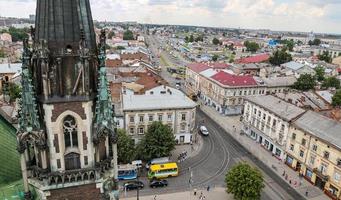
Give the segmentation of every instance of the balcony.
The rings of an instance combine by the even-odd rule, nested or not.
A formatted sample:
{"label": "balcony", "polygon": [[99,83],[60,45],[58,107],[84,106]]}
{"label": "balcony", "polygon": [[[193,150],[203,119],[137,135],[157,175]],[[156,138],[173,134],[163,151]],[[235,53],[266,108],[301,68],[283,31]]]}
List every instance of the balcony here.
{"label": "balcony", "polygon": [[322,179],[327,182],[329,180],[329,176],[324,173],[321,169],[315,168],[314,167],[313,171],[316,175]]}

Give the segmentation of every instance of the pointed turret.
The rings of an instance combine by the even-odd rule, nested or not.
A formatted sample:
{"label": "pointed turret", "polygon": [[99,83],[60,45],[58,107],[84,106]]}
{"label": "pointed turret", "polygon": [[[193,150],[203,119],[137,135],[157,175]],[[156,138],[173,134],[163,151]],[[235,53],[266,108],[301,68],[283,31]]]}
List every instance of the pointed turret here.
{"label": "pointed turret", "polygon": [[106,74],[105,62],[106,58],[106,40],[105,31],[103,30],[100,37],[99,56],[98,55],[100,65],[99,68],[99,73],[97,93],[96,109],[95,113],[94,126],[94,131],[95,135],[94,138],[94,142],[97,143],[101,137],[108,135],[113,143],[116,143],[115,123],[114,119],[114,115],[112,107],[111,93],[108,87],[109,86]]}

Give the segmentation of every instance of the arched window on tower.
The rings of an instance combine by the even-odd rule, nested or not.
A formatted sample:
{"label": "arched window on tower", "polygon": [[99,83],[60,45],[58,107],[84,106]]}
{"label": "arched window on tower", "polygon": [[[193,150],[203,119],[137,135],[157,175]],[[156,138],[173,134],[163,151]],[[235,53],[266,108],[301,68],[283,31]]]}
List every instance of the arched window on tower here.
{"label": "arched window on tower", "polygon": [[75,118],[69,115],[65,117],[63,123],[63,128],[64,136],[65,148],[71,147],[70,148],[74,147],[78,147],[78,139],[77,124]]}

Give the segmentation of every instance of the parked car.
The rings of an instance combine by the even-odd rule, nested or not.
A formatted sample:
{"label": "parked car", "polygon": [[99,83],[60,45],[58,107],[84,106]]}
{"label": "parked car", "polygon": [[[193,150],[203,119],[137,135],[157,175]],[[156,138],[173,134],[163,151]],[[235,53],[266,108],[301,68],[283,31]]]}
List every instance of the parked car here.
{"label": "parked car", "polygon": [[168,186],[168,181],[164,179],[162,180],[154,180],[150,182],[150,187],[154,188],[159,187],[163,187]]}
{"label": "parked car", "polygon": [[200,129],[201,134],[205,136],[208,136],[209,134],[209,133],[206,127],[205,126],[201,126]]}
{"label": "parked car", "polygon": [[137,167],[135,168],[141,168],[142,166],[142,160],[136,160],[132,161],[131,165],[132,164],[133,165]]}
{"label": "parked car", "polygon": [[131,181],[126,183],[125,182],[124,187],[126,190],[129,190],[141,189],[145,186],[144,185],[141,181]]}

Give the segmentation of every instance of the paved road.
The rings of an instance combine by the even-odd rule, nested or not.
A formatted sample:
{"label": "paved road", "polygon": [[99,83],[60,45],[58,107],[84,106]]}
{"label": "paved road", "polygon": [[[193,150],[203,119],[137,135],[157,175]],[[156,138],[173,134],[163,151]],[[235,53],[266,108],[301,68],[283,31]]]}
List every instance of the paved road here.
{"label": "paved road", "polygon": [[[211,134],[207,137],[203,137],[203,146],[200,152],[197,156],[190,158],[179,164],[180,173],[179,177],[168,179],[169,183],[169,187],[158,189],[153,189],[149,188],[147,178],[140,178],[146,185],[144,189],[140,191],[140,195],[148,195],[190,190],[189,181],[190,177],[189,166],[192,173],[193,181],[192,188],[205,188],[207,185],[220,187],[224,187],[224,177],[228,169],[234,164],[241,161],[246,161],[256,165],[262,170],[265,177],[265,184],[266,186],[262,193],[262,200],[291,200],[297,200],[301,198],[296,192],[285,187],[287,185],[276,175],[272,174],[270,169],[267,168],[258,161],[246,150],[240,145],[215,122],[206,116],[203,112],[199,110],[197,116],[197,122],[203,122]],[[136,191],[127,192],[127,197],[131,197],[136,195]]]}

